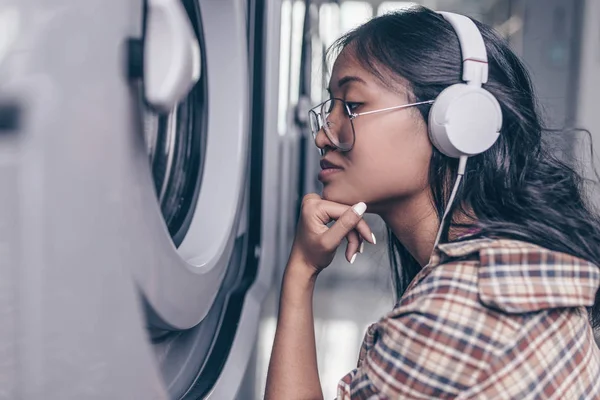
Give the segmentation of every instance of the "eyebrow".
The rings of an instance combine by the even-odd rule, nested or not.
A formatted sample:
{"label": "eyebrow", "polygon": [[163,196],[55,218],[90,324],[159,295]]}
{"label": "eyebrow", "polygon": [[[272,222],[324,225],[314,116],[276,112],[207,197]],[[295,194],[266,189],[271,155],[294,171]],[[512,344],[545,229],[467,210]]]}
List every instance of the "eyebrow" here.
{"label": "eyebrow", "polygon": [[[367,84],[366,83],[362,78],[355,76],[343,76],[338,82],[337,86],[340,88],[347,83],[352,82],[358,82],[363,84]],[[329,87],[325,90],[331,95],[331,88]]]}

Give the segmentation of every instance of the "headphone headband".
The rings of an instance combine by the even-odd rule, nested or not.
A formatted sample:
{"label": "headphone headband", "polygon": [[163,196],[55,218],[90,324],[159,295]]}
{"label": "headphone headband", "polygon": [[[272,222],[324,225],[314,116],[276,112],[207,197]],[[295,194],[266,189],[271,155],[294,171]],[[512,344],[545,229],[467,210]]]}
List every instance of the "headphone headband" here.
{"label": "headphone headband", "polygon": [[445,12],[439,12],[453,27],[459,39],[463,63],[463,80],[469,84],[480,86],[488,81],[488,61],[484,41],[479,30],[473,21],[469,18],[465,16],[453,13]]}

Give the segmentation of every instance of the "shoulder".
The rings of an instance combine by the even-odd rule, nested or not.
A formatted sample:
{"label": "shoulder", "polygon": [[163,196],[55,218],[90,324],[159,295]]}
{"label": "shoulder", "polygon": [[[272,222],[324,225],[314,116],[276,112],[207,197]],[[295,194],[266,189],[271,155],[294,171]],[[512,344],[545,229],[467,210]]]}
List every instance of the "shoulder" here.
{"label": "shoulder", "polygon": [[483,239],[443,244],[435,250],[430,264],[422,270],[411,284],[402,300],[406,303],[411,303],[417,297],[443,297],[448,300],[458,295],[475,296],[481,305],[507,313],[525,313],[555,308],[572,307],[589,307],[593,305],[600,282],[600,268],[596,265],[580,258],[521,241],[504,239]]}
{"label": "shoulder", "polygon": [[[593,264],[575,257],[519,241],[481,239],[471,241],[441,245],[434,253],[431,263],[417,275],[396,307],[368,330],[357,369],[345,377],[340,386],[340,398],[349,398],[354,394],[366,395],[383,394],[390,397],[407,396],[411,398],[425,395],[434,398],[457,396],[466,391],[476,393],[484,382],[494,388],[498,380],[494,373],[497,364],[511,359],[515,376],[529,370],[528,360],[538,360],[536,350],[541,336],[554,338],[543,343],[556,350],[556,338],[572,336],[574,331],[589,334],[587,319],[574,310],[592,304],[600,281],[600,270]],[[512,351],[523,352],[525,348],[534,353],[521,364],[515,364],[513,360],[521,360]],[[587,338],[584,344],[571,345],[570,352],[589,349]],[[554,362],[543,361],[539,363],[550,368]],[[572,308],[568,313],[555,309],[563,307]]]}

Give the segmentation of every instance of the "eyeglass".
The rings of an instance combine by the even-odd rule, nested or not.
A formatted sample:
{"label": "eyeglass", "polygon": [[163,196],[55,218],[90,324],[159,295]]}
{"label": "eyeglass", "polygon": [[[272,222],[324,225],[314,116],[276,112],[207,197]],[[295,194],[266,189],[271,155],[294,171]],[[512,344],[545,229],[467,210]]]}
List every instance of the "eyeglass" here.
{"label": "eyeglass", "polygon": [[[331,98],[309,110],[309,121],[313,137],[315,140],[320,130],[323,129],[330,142],[337,148],[342,151],[349,151],[353,148],[355,140],[355,132],[353,120],[360,116],[365,115],[373,114],[386,111],[398,110],[415,106],[434,103],[434,100],[425,101],[391,107],[359,113],[354,113],[346,101],[338,98]],[[315,111],[320,108],[319,112]],[[321,149],[318,150],[323,153]]]}

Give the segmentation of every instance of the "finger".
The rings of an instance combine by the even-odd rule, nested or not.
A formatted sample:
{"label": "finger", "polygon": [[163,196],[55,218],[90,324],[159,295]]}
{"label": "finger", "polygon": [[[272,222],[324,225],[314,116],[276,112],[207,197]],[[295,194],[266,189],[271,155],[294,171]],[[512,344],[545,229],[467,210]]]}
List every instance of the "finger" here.
{"label": "finger", "polygon": [[348,241],[348,243],[345,254],[348,262],[353,263],[355,259],[355,256],[358,252],[360,244],[359,243],[360,241],[358,233],[356,230],[351,230],[346,237]]}
{"label": "finger", "polygon": [[364,244],[365,240],[364,239],[356,229],[352,232],[355,232],[358,238],[359,244],[358,249],[358,253],[361,253],[361,255],[364,251]]}
{"label": "finger", "polygon": [[[333,220],[338,220],[343,214],[349,210],[349,206],[325,200],[323,200],[318,202],[316,215],[323,224],[327,224]],[[370,243],[375,244],[376,242],[375,237],[367,223],[361,218],[355,228],[359,232],[360,236]]]}
{"label": "finger", "polygon": [[343,238],[356,228],[358,229],[358,223],[362,220],[362,216],[366,210],[366,205],[363,201],[351,207],[347,208],[347,210],[341,214],[337,220],[323,235],[323,241],[326,246],[331,247],[337,247],[341,242]]}
{"label": "finger", "polygon": [[376,241],[375,236],[366,221],[365,222],[363,218],[358,224],[356,228],[356,229],[362,238],[372,244],[376,244]]}
{"label": "finger", "polygon": [[307,193],[303,198],[303,203],[311,201],[317,200],[317,201],[322,199],[321,196],[316,193]]}

